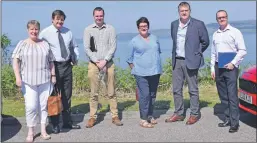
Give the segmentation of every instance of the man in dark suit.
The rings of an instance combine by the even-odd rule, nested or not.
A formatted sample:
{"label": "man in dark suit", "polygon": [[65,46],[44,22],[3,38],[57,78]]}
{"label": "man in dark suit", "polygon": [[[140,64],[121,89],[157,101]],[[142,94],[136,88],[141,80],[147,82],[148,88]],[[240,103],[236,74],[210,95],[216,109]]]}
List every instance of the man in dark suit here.
{"label": "man in dark suit", "polygon": [[209,39],[207,30],[205,26],[204,22],[190,17],[190,13],[191,11],[189,3],[185,2],[181,2],[178,6],[178,10],[180,17],[179,19],[172,22],[171,25],[171,36],[173,41],[172,60],[172,64],[173,68],[172,77],[173,92],[175,108],[174,114],[169,118],[164,121],[169,122],[183,121],[185,117],[183,94],[183,85],[186,78],[186,82],[187,80],[189,90],[190,98],[190,107],[191,111],[190,116],[186,123],[188,125],[193,124],[198,121],[200,117],[199,104],[198,78],[198,71],[200,67],[204,64],[203,52],[206,50],[209,45]]}

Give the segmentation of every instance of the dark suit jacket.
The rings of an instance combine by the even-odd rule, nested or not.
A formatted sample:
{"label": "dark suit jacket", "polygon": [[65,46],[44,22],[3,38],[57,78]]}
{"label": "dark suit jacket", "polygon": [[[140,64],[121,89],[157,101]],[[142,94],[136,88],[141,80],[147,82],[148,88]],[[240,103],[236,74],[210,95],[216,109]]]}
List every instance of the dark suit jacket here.
{"label": "dark suit jacket", "polygon": [[[202,53],[206,50],[209,45],[209,38],[207,30],[205,26],[204,22],[201,21],[193,18],[191,18],[187,30],[185,41],[185,60],[187,68],[192,69],[198,69],[202,66],[204,65],[204,58]],[[172,60],[172,64],[174,70],[174,68],[176,63],[175,62],[176,53],[177,43],[177,35],[179,23],[179,20],[176,20],[171,23],[171,36],[173,41]]]}
{"label": "dark suit jacket", "polygon": [[70,54],[70,59],[73,64],[77,64],[77,56],[74,51],[74,47],[71,41],[69,46]]}

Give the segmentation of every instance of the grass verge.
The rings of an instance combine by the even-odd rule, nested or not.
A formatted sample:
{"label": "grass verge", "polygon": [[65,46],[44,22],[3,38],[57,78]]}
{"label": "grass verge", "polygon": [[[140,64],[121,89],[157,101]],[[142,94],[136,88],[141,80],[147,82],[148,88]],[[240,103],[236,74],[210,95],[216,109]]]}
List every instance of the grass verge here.
{"label": "grass verge", "polygon": [[[3,102],[3,113],[1,114],[10,115],[16,117],[21,117],[25,116],[24,102],[24,98],[20,96],[21,97],[9,98],[2,98]],[[216,104],[219,103],[219,100],[216,88],[214,85],[206,86],[201,85],[203,86],[199,86],[200,96],[200,106],[201,108],[206,107],[212,107]],[[118,109],[121,111],[138,111],[138,104],[135,98],[135,94],[134,93],[126,94],[122,93],[124,94],[117,93],[118,99]],[[89,113],[89,93],[85,93],[84,95],[79,95],[72,97],[72,112],[73,114],[78,113],[85,113],[83,114]],[[164,110],[173,109],[174,107],[174,103],[172,95],[170,91],[167,91],[163,92],[158,92],[155,107],[156,110]],[[101,96],[99,99],[99,112],[108,111],[109,109],[108,102],[109,101],[105,98]],[[185,108],[189,108],[190,106],[190,102],[189,98],[188,89],[186,86],[184,89],[184,98]]]}

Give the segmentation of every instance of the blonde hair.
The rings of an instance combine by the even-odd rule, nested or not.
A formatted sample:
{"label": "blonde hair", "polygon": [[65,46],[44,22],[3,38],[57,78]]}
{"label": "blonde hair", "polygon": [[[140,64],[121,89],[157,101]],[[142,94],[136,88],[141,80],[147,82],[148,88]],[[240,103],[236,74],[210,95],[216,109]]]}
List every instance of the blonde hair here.
{"label": "blonde hair", "polygon": [[35,25],[39,28],[37,29],[40,29],[40,23],[36,20],[32,20],[28,21],[27,25],[27,29],[29,29],[30,25]]}

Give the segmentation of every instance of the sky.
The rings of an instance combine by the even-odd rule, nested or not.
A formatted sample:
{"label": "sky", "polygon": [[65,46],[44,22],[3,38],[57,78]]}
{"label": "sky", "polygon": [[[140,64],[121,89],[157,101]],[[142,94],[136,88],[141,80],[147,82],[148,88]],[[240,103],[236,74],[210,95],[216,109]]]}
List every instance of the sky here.
{"label": "sky", "polygon": [[[41,30],[51,24],[51,15],[54,10],[59,9],[63,10],[67,17],[64,25],[71,30],[75,38],[82,38],[85,27],[93,23],[93,17],[92,12],[95,7],[100,6],[104,8],[105,12],[105,22],[111,24],[115,27],[117,33],[132,32],[137,32],[136,24],[136,20],[143,16],[147,17],[150,22],[150,29],[169,29],[170,23],[174,20],[178,19],[178,11],[177,6],[182,1],[104,1],[41,1],[2,1],[2,34],[7,34],[10,39],[14,42],[27,38],[28,34],[27,33],[26,25],[28,21],[34,19],[39,21],[41,25]],[[229,21],[256,19],[256,1],[188,1],[191,6],[191,16],[201,20],[206,24],[216,22],[215,15],[218,10],[223,9],[227,11],[229,16]]]}

